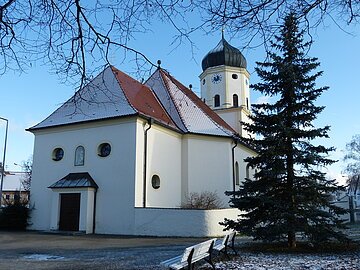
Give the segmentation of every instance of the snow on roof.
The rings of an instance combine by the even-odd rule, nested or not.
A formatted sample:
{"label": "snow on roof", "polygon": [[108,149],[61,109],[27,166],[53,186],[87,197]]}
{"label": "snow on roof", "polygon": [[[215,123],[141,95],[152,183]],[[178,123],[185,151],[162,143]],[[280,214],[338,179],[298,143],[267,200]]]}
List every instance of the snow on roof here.
{"label": "snow on roof", "polygon": [[[21,172],[9,172],[5,173],[3,178],[4,180],[3,187],[3,191],[15,191],[24,190],[24,188],[21,182],[22,179],[25,175],[25,173]],[[0,184],[1,182],[1,177],[0,178]],[[0,175],[1,176],[1,172]]]}
{"label": "snow on roof", "polygon": [[161,75],[161,73],[156,71],[151,76],[146,82],[145,85],[147,85],[156,95],[169,115],[172,119],[176,125],[182,132],[186,132],[188,131],[185,126],[182,119],[181,118],[177,108],[166,86]]}
{"label": "snow on roof", "polygon": [[162,69],[158,69],[150,78],[146,83],[156,94],[160,100],[168,114],[173,117],[174,121],[183,131],[191,133],[222,136],[230,137],[234,136],[236,132],[220,117],[214,112],[198,97],[194,93],[179,82],[168,73]]}
{"label": "snow on roof", "polygon": [[83,88],[76,92],[74,96],[67,101],[47,118],[38,124],[28,130],[33,130],[48,127],[70,124],[88,121],[115,117],[135,114],[136,112],[127,100],[116,79],[110,67],[108,67]]}
{"label": "snow on roof", "polygon": [[152,118],[159,123],[183,133],[190,133],[230,137],[235,137],[236,133],[225,121],[212,110],[198,97],[194,93],[179,82],[163,69],[159,68],[151,76],[144,85],[124,73],[113,67],[108,67],[89,83],[48,117],[38,124],[30,128],[29,131],[45,128],[84,122],[125,116],[138,115],[145,117]]}

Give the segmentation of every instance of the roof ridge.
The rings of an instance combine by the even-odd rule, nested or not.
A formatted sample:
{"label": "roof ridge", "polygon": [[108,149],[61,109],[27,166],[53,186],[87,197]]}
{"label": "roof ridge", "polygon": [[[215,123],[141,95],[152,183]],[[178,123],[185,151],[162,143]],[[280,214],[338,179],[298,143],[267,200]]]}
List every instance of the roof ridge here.
{"label": "roof ridge", "polygon": [[187,132],[189,132],[189,130],[185,123],[185,122],[182,115],[179,110],[179,109],[176,104],[177,104],[174,100],[174,98],[171,91],[170,90],[168,83],[163,77],[164,74],[162,73],[168,73],[168,76],[172,76],[170,74],[161,68],[159,69],[158,69],[160,73],[160,76],[163,81],[166,88],[167,88],[167,92],[169,93],[170,98],[171,98],[178,115],[181,121]]}
{"label": "roof ridge", "polygon": [[[203,109],[201,106],[197,106],[206,116],[207,118],[224,132],[229,135],[233,137],[234,137],[236,133],[237,132],[230,127],[231,126],[225,128],[216,121],[205,111]],[[199,99],[192,91],[188,89],[182,84],[169,74],[168,73],[168,78],[176,85],[178,89],[184,93],[189,99],[197,105],[193,98],[183,91],[185,90],[192,94],[194,96]],[[214,114],[215,117],[219,117],[220,118],[217,114],[210,109]],[[219,120],[221,120],[227,125],[228,125],[222,118]],[[180,89],[183,87],[184,87],[184,89]],[[207,106],[206,104],[203,105]],[[200,102],[202,102],[201,99]]]}
{"label": "roof ridge", "polygon": [[[155,91],[154,91],[149,87],[148,87],[154,95],[154,96],[160,105],[163,110],[175,126],[182,132],[183,132],[182,130],[176,123],[172,118],[163,105],[161,101]],[[164,83],[165,85],[165,82],[162,77],[163,76],[160,76]],[[181,120],[182,122],[183,120],[181,118],[180,113],[179,116]],[[186,127],[184,124],[184,123],[182,124]],[[175,107],[177,110],[176,106]]]}
{"label": "roof ridge", "polygon": [[[116,72],[115,76],[123,92],[125,97],[131,106],[137,113],[139,115],[152,118],[161,123],[174,129],[179,129],[175,123],[164,108],[152,89],[146,85],[138,81],[130,76],[119,70],[113,67],[113,72]],[[148,111],[142,107],[138,105],[137,99],[132,96],[134,92],[133,92],[131,87],[134,87],[134,89],[137,89],[138,93],[142,93],[144,99],[142,104],[148,105],[153,102],[155,103],[150,105],[152,111]],[[134,84],[133,86],[129,86],[128,83]],[[150,99],[145,99],[146,97]]]}

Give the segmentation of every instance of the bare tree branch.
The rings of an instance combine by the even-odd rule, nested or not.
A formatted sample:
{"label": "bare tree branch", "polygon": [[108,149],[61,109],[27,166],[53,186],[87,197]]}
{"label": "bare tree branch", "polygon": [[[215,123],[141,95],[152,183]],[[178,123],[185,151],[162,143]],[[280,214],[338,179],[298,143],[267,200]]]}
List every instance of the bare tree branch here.
{"label": "bare tree branch", "polygon": [[279,28],[279,22],[290,10],[296,13],[308,29],[316,27],[328,17],[338,24],[342,21],[348,24],[358,23],[360,14],[360,2],[356,0],[341,0],[337,1],[321,0],[162,0],[91,0],[87,1],[75,0],[0,0],[0,74],[13,70],[21,71],[25,70],[35,62],[50,64],[53,70],[65,81],[76,83],[80,87],[87,83],[90,76],[111,63],[111,55],[116,52],[122,52],[122,61],[132,59],[139,70],[155,67],[154,60],[149,58],[142,52],[132,45],[134,38],[139,35],[152,32],[155,22],[160,21],[172,27],[174,35],[170,45],[175,45],[174,49],[185,43],[189,45],[192,54],[195,47],[192,36],[196,31],[215,32],[222,28],[226,27],[231,36],[241,39],[244,47],[256,47],[266,43]]}

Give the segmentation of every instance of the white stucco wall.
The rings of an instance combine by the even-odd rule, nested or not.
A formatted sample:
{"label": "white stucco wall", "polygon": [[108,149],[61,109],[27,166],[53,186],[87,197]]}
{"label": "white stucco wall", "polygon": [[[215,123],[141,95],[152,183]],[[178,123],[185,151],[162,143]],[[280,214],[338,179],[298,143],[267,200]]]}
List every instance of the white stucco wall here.
{"label": "white stucco wall", "polygon": [[196,237],[201,237],[220,236],[224,235],[224,226],[218,224],[226,218],[235,220],[240,213],[238,209],[201,210],[169,209],[142,208],[135,208],[135,235],[160,236]]}
{"label": "white stucco wall", "polygon": [[[84,190],[52,190],[47,187],[70,173],[79,172],[89,172],[99,187],[96,197],[95,233],[138,235],[166,235],[160,230],[156,229],[163,220],[168,220],[168,235],[187,236],[205,236],[222,235],[217,223],[225,217],[232,218],[233,210],[193,211],[195,210],[157,209],[153,208],[178,208],[188,192],[216,191],[226,207],[230,198],[223,193],[232,189],[232,164],[231,151],[233,144],[230,138],[189,134],[183,135],[154,123],[148,132],[147,172],[146,185],[146,207],[154,207],[148,210],[134,207],[142,207],[143,193],[144,129],[148,127],[145,120],[140,118],[125,118],[35,131],[35,142],[33,176],[31,203],[35,207],[32,213],[31,230],[58,230],[59,214],[59,194],[67,192],[81,192],[80,229],[92,233],[92,220],[94,193]],[[240,145],[235,149],[235,159],[241,165],[239,178],[244,179],[246,166],[242,160],[253,153]],[[85,148],[85,166],[74,166],[75,148],[80,145]],[[112,148],[111,153],[108,157],[99,157],[97,153],[98,145],[106,142],[110,143]],[[52,161],[52,151],[58,147],[64,148],[64,158],[60,161]],[[160,176],[160,189],[152,188],[151,179],[154,174]],[[187,234],[181,227],[189,228],[198,226],[193,235]],[[171,222],[177,223],[175,228]],[[183,216],[189,214],[189,219]]]}
{"label": "white stucco wall", "polygon": [[182,180],[188,182],[183,185],[187,188],[184,195],[188,195],[191,192],[196,192],[200,193],[206,191],[216,192],[223,202],[225,207],[228,203],[229,199],[224,193],[226,191],[232,190],[232,176],[231,143],[231,138],[226,138],[196,135],[186,135],[184,138],[186,150],[184,153],[188,156],[182,160],[187,163],[184,167],[187,167],[186,177]]}
{"label": "white stucco wall", "polygon": [[[149,131],[148,158],[148,168],[147,173],[148,177],[147,194],[147,207],[179,207],[181,203],[181,178],[182,174],[181,169],[181,135],[158,126],[154,125],[152,129]],[[153,188],[151,183],[153,175],[158,175],[160,178],[160,188],[156,189]]]}
{"label": "white stucco wall", "polygon": [[243,137],[248,138],[250,137],[250,133],[244,129],[242,122],[247,122],[248,124],[251,120],[249,118],[249,113],[251,113],[244,108],[246,107],[235,107],[237,108],[234,108],[220,109],[214,111],[224,120],[239,134]]}
{"label": "white stucco wall", "polygon": [[[250,157],[254,156],[257,154],[255,152],[247,148],[240,144],[239,143],[235,149],[234,156],[235,163],[236,162],[238,162],[239,166],[239,175],[240,185],[245,180],[247,167],[247,162],[244,162],[244,159]],[[250,179],[252,179],[255,172],[255,169],[254,169],[250,167],[248,168],[249,172]],[[238,187],[239,186],[235,187],[238,188]]]}
{"label": "white stucco wall", "polygon": [[[147,166],[146,189],[146,207],[179,207],[181,203],[181,178],[182,174],[181,169],[181,153],[182,135],[178,133],[162,127],[156,124],[153,124],[146,134],[148,134],[147,151]],[[144,158],[144,130],[149,127],[142,119],[139,119],[137,125],[137,152],[136,175],[136,201],[135,205],[138,207],[143,207],[143,176],[144,168],[143,164]],[[152,178],[154,175],[158,175],[160,179],[160,188],[156,189],[152,188]]]}
{"label": "white stucco wall", "polygon": [[[35,131],[35,135],[33,175],[31,194],[31,203],[35,208],[32,212],[31,229],[46,230],[56,227],[56,223],[51,225],[51,217],[57,212],[56,203],[51,203],[58,194],[47,188],[52,184],[72,172],[89,172],[99,187],[97,194],[96,215],[96,233],[117,233],[132,234],[134,218],[134,190],[135,164],[135,146],[136,118],[127,118],[127,119],[113,120],[61,127]],[[81,144],[85,149],[85,166],[74,166],[74,160],[75,148]],[[107,141],[112,146],[111,153],[108,157],[99,157],[97,153],[98,145]],[[52,152],[57,147],[64,148],[64,158],[59,161],[52,161]]]}

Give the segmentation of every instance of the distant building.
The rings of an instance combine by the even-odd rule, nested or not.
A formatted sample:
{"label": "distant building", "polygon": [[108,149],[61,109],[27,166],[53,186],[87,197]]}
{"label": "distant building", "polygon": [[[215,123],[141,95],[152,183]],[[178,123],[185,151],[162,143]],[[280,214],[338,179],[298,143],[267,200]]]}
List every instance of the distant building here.
{"label": "distant building", "polygon": [[[243,137],[249,136],[240,121],[248,121],[250,110],[249,73],[246,69],[246,60],[239,50],[233,47],[223,37],[218,45],[204,57],[202,63],[203,71],[200,76],[201,99],[160,66],[143,85],[114,67],[108,67],[42,122],[28,129],[35,135],[31,197],[31,204],[35,206],[32,212],[31,229],[41,230],[84,231],[90,233],[141,235],[205,236],[221,234],[223,228],[218,223],[226,218],[236,218],[239,213],[228,205],[229,198],[223,192],[236,190],[245,177],[250,178],[253,172],[243,159],[256,155],[255,151],[243,142]],[[181,209],[188,196],[195,192],[200,193],[205,191],[216,192],[227,209],[194,211]]]}
{"label": "distant building", "polygon": [[[2,202],[2,206],[4,206],[8,203],[20,198],[22,202],[23,201],[28,201],[29,199],[29,191],[25,190],[23,184],[22,186],[22,181],[25,177],[25,173],[21,172],[5,171],[3,179],[4,181],[3,185],[2,198],[3,196]],[[1,182],[1,177],[0,180]]]}
{"label": "distant building", "polygon": [[358,176],[354,176],[348,185],[346,190],[338,192],[332,195],[332,201],[335,205],[343,208],[349,211],[350,212],[342,216],[342,218],[349,222],[360,222],[360,177]]}

